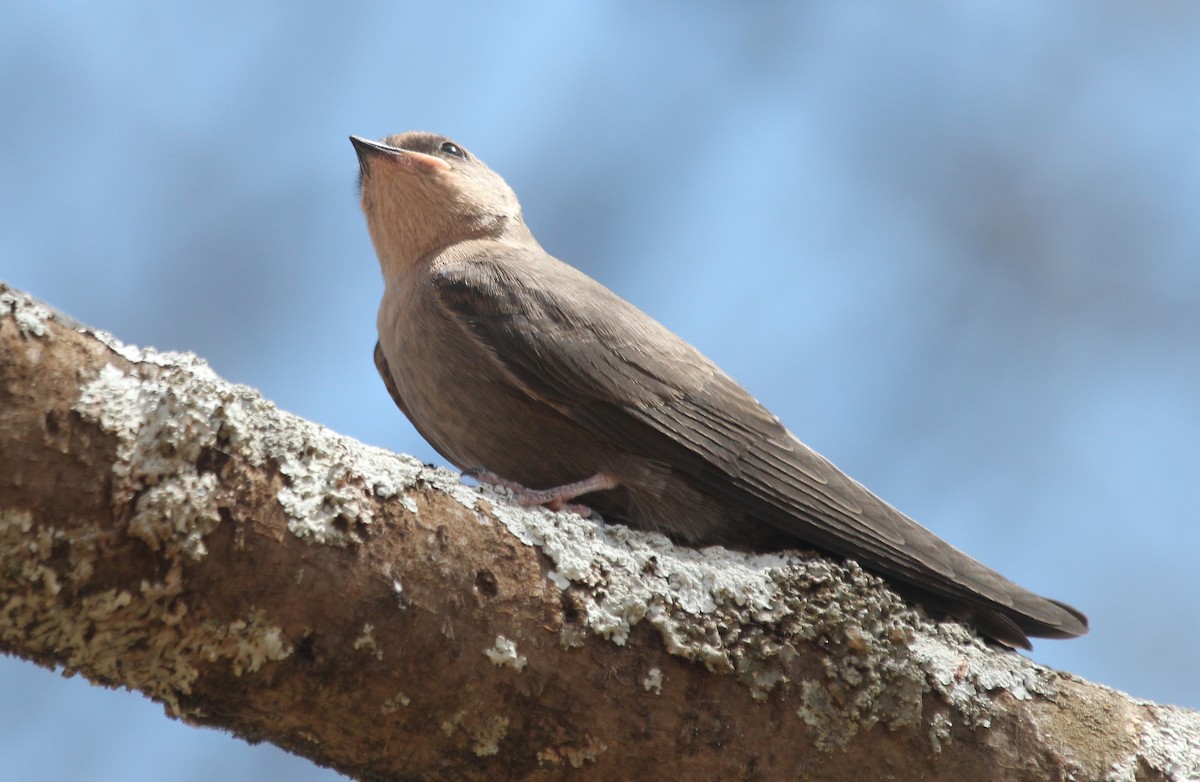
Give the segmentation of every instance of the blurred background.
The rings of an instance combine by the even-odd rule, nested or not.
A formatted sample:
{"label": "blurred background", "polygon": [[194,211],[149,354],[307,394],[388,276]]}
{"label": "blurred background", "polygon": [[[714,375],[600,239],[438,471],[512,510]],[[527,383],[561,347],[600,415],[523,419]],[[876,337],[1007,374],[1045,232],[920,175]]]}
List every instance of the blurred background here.
{"label": "blurred background", "polygon": [[[661,7],[640,3],[371,4],[211,3],[7,3],[0,19],[0,279],[128,342],[200,354],[225,378],[255,387],[281,407],[363,441],[442,463],[393,407],[370,361],[381,279],[358,206],[351,133],[375,137],[418,127],[450,135],[508,178],[543,246],[636,303],[712,356],[807,442],[905,512],[1018,582],[1086,610],[1094,630],[1081,641],[1039,641],[1033,659],[1148,699],[1200,708],[1200,524],[1200,38],[1200,6],[1183,1],[1078,3],[1025,1],[1005,3],[738,3]],[[171,722],[142,695],[99,689],[10,658],[0,658],[0,753],[10,780],[332,780],[338,776],[271,748]]]}

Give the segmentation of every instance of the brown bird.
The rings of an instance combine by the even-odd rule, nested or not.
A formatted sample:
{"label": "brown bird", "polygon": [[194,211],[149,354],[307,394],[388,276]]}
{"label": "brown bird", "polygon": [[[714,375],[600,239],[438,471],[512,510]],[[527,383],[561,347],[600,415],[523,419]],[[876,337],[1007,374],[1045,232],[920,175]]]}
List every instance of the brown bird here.
{"label": "brown bird", "polygon": [[386,285],[379,313],[375,365],[395,402],[430,444],[462,470],[517,488],[519,502],[559,508],[576,500],[609,519],[664,533],[683,544],[774,550],[805,545],[854,560],[919,596],[926,605],[970,622],[986,635],[1006,645],[1029,648],[1028,636],[1073,637],[1087,633],[1087,618],[1072,607],[1034,594],[965,555],[880,499],[793,436],[776,417],[698,350],[604,286],[544,251],[525,224],[517,197],[500,176],[454,141],[431,133],[409,132],[374,142],[351,136],[361,168],[361,202]]}

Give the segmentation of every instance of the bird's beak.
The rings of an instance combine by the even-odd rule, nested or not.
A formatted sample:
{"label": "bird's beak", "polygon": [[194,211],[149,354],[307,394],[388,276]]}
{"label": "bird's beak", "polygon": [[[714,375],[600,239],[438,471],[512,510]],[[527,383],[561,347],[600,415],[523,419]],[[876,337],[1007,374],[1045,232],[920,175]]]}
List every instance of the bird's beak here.
{"label": "bird's beak", "polygon": [[441,170],[447,170],[451,167],[442,159],[424,153],[392,147],[382,143],[368,140],[351,134],[350,140],[355,149],[362,170],[365,174],[374,161],[385,159],[405,167],[424,173]]}
{"label": "bird's beak", "polygon": [[349,138],[353,145],[360,160],[364,160],[377,155],[392,155],[400,151],[397,149],[378,142],[365,139],[357,136],[351,135]]}

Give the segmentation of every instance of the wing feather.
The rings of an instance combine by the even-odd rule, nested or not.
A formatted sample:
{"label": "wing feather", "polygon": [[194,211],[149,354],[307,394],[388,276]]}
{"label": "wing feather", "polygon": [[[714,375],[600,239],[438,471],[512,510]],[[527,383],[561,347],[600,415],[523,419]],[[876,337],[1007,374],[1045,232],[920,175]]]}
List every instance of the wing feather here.
{"label": "wing feather", "polygon": [[586,275],[535,250],[512,249],[507,253],[441,264],[435,271],[435,288],[444,306],[461,319],[524,392],[556,408],[593,433],[690,476],[703,491],[745,508],[786,533],[942,596],[982,606],[1013,607],[1013,593],[1023,597],[1019,610],[1053,627],[1064,622],[1062,613],[1049,601],[1029,593],[966,556],[887,504],[791,435],[759,402],[690,345]]}

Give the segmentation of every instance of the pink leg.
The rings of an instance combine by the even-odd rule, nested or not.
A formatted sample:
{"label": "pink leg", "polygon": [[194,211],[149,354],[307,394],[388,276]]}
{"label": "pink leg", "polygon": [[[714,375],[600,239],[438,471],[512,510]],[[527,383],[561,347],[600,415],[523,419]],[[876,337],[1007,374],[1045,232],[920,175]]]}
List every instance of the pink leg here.
{"label": "pink leg", "polygon": [[591,509],[583,505],[569,504],[570,500],[587,493],[615,488],[619,485],[618,481],[610,475],[601,472],[583,480],[545,490],[534,490],[486,471],[472,472],[480,481],[505,487],[514,492],[519,505],[526,507],[537,506],[545,506],[554,511],[565,510],[576,513],[586,518],[592,515]]}

